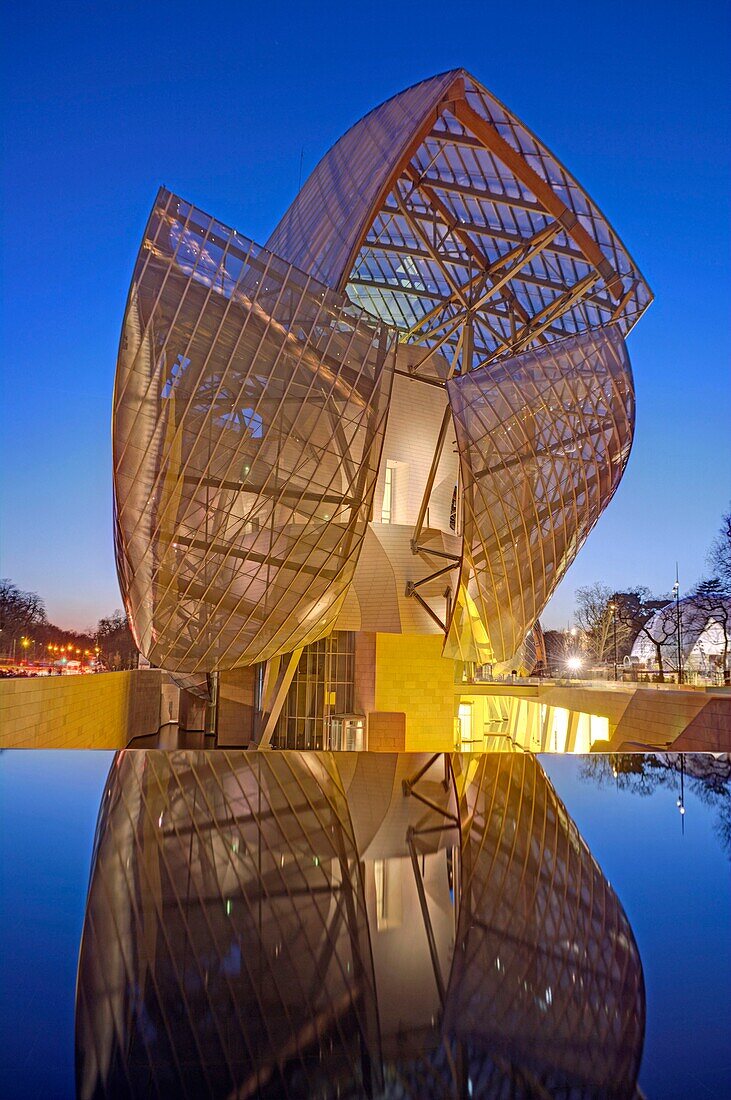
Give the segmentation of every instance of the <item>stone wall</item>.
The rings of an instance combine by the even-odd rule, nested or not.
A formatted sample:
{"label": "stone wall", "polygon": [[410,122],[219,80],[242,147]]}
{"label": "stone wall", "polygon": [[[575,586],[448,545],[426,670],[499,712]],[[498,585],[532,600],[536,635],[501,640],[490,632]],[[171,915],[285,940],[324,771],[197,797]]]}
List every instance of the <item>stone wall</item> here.
{"label": "stone wall", "polygon": [[371,711],[368,716],[368,750],[374,752],[393,752],[404,751],[406,742],[406,716],[404,712],[381,712]]}
{"label": "stone wall", "polygon": [[[405,751],[452,751],[454,747],[455,725],[454,662],[441,656],[443,641],[442,635],[403,635],[378,633],[376,637],[375,712],[405,713]],[[369,714],[369,747],[373,747],[370,738],[370,718]]]}
{"label": "stone wall", "polygon": [[254,687],[255,671],[253,666],[220,673],[218,691],[218,712],[216,726],[217,744],[222,747],[236,746],[247,747],[252,739],[254,732]]}
{"label": "stone wall", "polygon": [[82,748],[113,749],[122,748],[134,737],[156,733],[161,723],[161,706],[163,673],[159,670],[136,670],[88,675],[0,679],[0,748]]}

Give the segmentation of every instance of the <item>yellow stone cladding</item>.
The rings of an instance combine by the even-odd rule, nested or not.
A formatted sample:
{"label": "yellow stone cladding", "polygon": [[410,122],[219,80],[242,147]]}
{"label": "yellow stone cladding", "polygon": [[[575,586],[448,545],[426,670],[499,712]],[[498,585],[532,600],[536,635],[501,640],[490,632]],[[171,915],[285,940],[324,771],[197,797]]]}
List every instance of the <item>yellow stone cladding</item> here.
{"label": "yellow stone cladding", "polygon": [[0,679],[0,748],[84,748],[113,749],[125,747],[131,738],[157,732],[160,721],[161,685],[163,673],[159,670],[136,670],[89,675]]}

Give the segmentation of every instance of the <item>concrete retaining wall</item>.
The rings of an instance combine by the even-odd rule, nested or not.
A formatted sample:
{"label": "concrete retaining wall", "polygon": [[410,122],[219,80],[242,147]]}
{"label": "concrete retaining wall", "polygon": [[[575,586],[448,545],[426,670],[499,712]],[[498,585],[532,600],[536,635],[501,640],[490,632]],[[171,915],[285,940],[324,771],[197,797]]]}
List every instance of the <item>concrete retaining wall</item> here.
{"label": "concrete retaining wall", "polygon": [[135,670],[89,675],[0,679],[0,748],[81,748],[114,749],[125,747],[132,737],[155,733],[160,726],[163,673],[159,670]]}

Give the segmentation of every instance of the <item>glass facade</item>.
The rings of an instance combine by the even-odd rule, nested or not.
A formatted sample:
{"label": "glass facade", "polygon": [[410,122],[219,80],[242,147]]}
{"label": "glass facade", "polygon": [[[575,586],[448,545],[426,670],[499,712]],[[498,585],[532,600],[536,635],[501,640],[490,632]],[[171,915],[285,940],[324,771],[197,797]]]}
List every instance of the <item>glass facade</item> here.
{"label": "glass facade", "polygon": [[308,646],[302,652],[273,737],[273,745],[278,748],[299,749],[326,749],[332,747],[332,718],[340,715],[341,720],[337,727],[337,737],[342,741],[342,716],[353,715],[354,701],[355,636],[351,631],[334,631],[331,635]]}
{"label": "glass facade", "polygon": [[[586,192],[530,130],[470,74],[457,68],[410,87],[365,115],[322,159],[263,248],[167,191],[160,191],[140,250],[125,316],[115,387],[114,442],[117,554],[122,591],[140,649],[153,663],[177,672],[224,671],[293,654],[366,616],[394,632],[443,634],[445,656],[522,668],[526,639],[622,476],[634,430],[634,394],[624,338],[653,299],[651,291],[624,245]],[[426,418],[424,391],[444,414],[435,438],[409,428]],[[432,546],[437,564],[425,574],[430,523],[437,517],[455,544]],[[290,713],[306,743],[323,743],[324,731],[307,728],[309,706],[299,701]],[[384,445],[387,419],[404,424],[393,449]],[[314,668],[304,675],[314,683],[326,681]]]}
{"label": "glass facade", "polygon": [[184,674],[233,668],[296,649],[329,633],[353,574],[371,513],[393,375],[395,334],[349,301],[171,193],[161,189],[149,221],[136,266],[122,333],[114,401],[114,453],[117,559],[122,589],[140,648],[153,664]]}
{"label": "glass facade", "polygon": [[[464,644],[450,643],[450,652],[481,662],[509,662],[520,650],[542,610],[615,491],[629,456],[634,420],[634,385],[625,342],[617,325],[549,344],[456,377],[447,384],[457,435],[464,486],[464,547],[461,584],[476,605],[480,623],[489,624],[489,640],[475,639],[466,654]],[[463,618],[463,607],[457,605],[455,616]]]}

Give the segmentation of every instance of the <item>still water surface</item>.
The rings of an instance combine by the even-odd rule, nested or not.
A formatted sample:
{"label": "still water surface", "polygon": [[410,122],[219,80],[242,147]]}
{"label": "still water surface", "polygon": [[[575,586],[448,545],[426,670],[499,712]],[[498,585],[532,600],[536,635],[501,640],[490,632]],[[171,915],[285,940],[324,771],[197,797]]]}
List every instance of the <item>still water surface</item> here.
{"label": "still water surface", "polygon": [[[638,1084],[648,1097],[722,1096],[729,1092],[731,1008],[731,765],[728,759],[689,755],[678,757],[554,757],[510,754],[452,758],[446,784],[443,757],[418,778],[427,756],[206,753],[0,753],[0,1075],[5,1096],[99,1095],[410,1096],[471,1095],[633,1095]],[[410,797],[404,795],[403,780],[415,780]]]}

